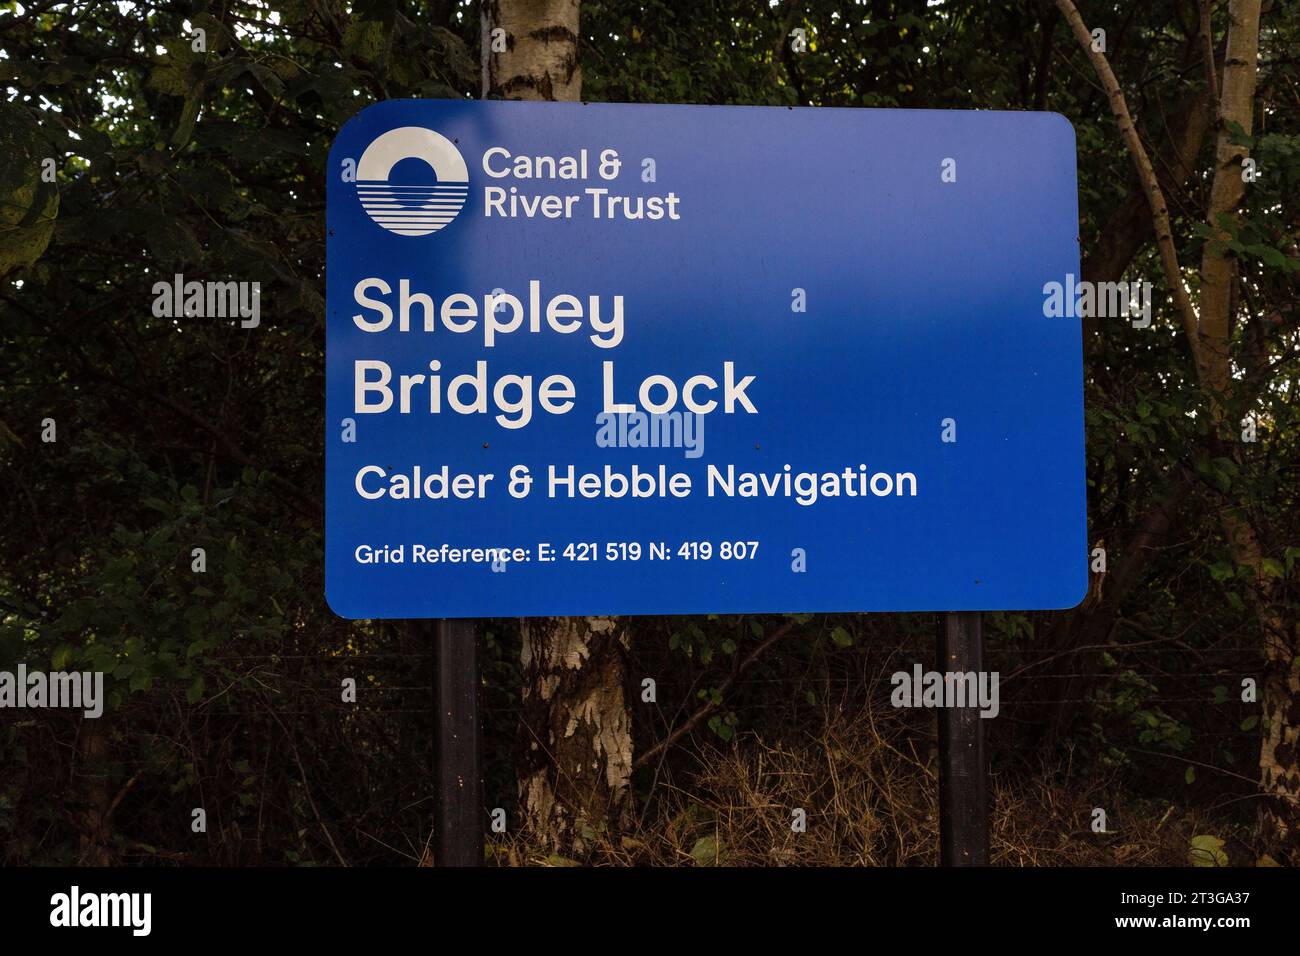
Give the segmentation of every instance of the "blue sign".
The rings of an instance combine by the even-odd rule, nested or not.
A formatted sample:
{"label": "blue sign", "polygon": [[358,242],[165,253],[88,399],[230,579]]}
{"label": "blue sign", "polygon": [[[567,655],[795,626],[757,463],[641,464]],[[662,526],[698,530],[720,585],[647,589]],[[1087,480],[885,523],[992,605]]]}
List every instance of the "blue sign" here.
{"label": "blue sign", "polygon": [[1045,609],[1076,605],[1088,586],[1080,323],[1045,307],[1046,289],[1079,275],[1074,130],[1059,114],[404,100],[376,103],[347,122],[330,151],[327,217],[326,598],[346,618],[390,618],[766,612]]}

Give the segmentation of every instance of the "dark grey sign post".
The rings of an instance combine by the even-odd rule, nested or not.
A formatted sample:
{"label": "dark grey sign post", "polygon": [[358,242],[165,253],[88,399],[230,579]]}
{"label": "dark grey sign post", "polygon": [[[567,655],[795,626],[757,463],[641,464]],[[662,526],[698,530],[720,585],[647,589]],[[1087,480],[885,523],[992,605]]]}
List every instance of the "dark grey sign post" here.
{"label": "dark grey sign post", "polygon": [[[980,866],[988,864],[988,783],[983,724],[978,701],[967,699],[965,707],[944,707],[939,710],[939,802],[941,863],[945,866]],[[981,614],[977,612],[949,612],[943,616],[938,640],[937,671],[947,674],[978,673],[983,671]]]}
{"label": "dark grey sign post", "polygon": [[436,621],[433,637],[433,693],[435,736],[435,792],[433,850],[434,866],[480,866],[483,861],[483,814],[478,697],[479,679],[475,622],[469,619],[441,619]]}

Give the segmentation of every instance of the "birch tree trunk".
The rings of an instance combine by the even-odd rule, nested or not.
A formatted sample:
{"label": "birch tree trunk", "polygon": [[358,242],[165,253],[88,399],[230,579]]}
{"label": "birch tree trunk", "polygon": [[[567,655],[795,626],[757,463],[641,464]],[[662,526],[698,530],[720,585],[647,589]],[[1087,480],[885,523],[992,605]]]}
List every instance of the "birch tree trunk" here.
{"label": "birch tree trunk", "polygon": [[523,694],[519,749],[519,795],[523,822],[536,846],[561,855],[583,856],[612,829],[627,824],[632,763],[631,723],[625,696],[627,635],[620,621],[608,617],[534,619],[523,622]]}
{"label": "birch tree trunk", "polygon": [[[518,787],[523,826],[537,846],[562,855],[583,855],[608,827],[623,822],[628,811],[632,760],[631,723],[625,696],[627,636],[623,625],[610,617],[528,619],[521,624],[523,683]],[[577,101],[580,97],[582,77],[579,62],[579,0],[484,0],[481,8],[483,97],[523,100]]]}
{"label": "birch tree trunk", "polygon": [[[1230,348],[1236,308],[1235,286],[1238,278],[1237,259],[1222,245],[1231,236],[1220,220],[1236,225],[1246,185],[1242,175],[1246,148],[1233,142],[1232,125],[1238,125],[1249,136],[1253,126],[1261,0],[1234,0],[1229,6],[1229,24],[1220,98],[1214,174],[1207,220],[1218,241],[1206,243],[1201,270],[1201,310],[1199,328],[1204,367],[1203,386],[1207,388],[1215,421],[1227,434],[1236,430],[1242,409],[1232,371]],[[1297,656],[1300,638],[1294,625],[1288,626],[1278,608],[1276,583],[1266,571],[1261,535],[1244,509],[1227,508],[1221,519],[1234,562],[1252,570],[1255,611],[1264,637],[1265,663],[1260,699],[1262,704],[1260,778],[1263,795],[1259,817],[1261,849],[1279,862],[1300,863],[1300,679]],[[1223,450],[1236,459],[1240,444],[1229,437]]]}
{"label": "birch tree trunk", "polygon": [[[1237,261],[1225,244],[1240,219],[1239,207],[1246,190],[1242,162],[1248,150],[1234,142],[1234,127],[1251,134],[1257,74],[1261,0],[1231,0],[1222,82],[1218,90],[1215,163],[1207,220],[1215,240],[1204,245],[1199,316],[1192,304],[1174,247],[1168,213],[1160,185],[1134,127],[1122,93],[1103,52],[1092,49],[1088,31],[1072,0],[1055,0],[1080,43],[1095,65],[1147,193],[1163,267],[1178,311],[1188,335],[1199,384],[1209,404],[1214,430],[1209,442],[1213,455],[1242,461],[1237,419],[1246,411],[1239,382],[1232,373],[1231,336],[1238,311],[1235,294],[1238,277]],[[1265,563],[1266,528],[1256,527],[1256,518],[1239,501],[1220,510],[1220,521],[1232,559],[1252,572],[1251,598],[1261,631],[1265,660],[1260,701],[1262,705],[1260,771],[1262,796],[1259,820],[1260,851],[1279,862],[1300,864],[1300,626],[1285,621],[1277,603],[1279,590]],[[1203,41],[1211,47],[1209,7],[1201,7]],[[1213,57],[1205,55],[1207,88],[1214,92]]]}
{"label": "birch tree trunk", "polygon": [[481,7],[483,97],[519,100],[577,101],[580,97],[582,80],[578,54],[579,22],[579,0],[483,0]]}

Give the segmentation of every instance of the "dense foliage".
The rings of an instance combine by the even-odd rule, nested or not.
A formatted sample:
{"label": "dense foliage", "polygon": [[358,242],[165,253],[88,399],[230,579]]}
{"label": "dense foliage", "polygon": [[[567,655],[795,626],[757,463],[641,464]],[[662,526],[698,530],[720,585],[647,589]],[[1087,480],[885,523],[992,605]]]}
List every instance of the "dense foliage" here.
{"label": "dense foliage", "polygon": [[[352,113],[380,98],[478,95],[478,4],[367,0],[60,2],[0,3],[0,475],[0,665],[107,670],[112,703],[100,722],[63,714],[0,712],[0,862],[363,863],[420,860],[429,837],[429,624],[343,622],[324,606],[322,580],[324,165],[332,135]],[[1079,845],[1075,860],[1114,859],[1167,826],[1175,863],[1191,846],[1252,862],[1260,710],[1240,695],[1263,661],[1254,572],[1235,563],[1219,520],[1226,509],[1250,519],[1276,585],[1268,599],[1294,633],[1300,580],[1300,431],[1296,398],[1300,196],[1300,4],[1266,3],[1251,154],[1263,174],[1249,186],[1233,245],[1242,272],[1232,349],[1240,380],[1231,415],[1256,421],[1259,438],[1226,453],[1196,380],[1153,245],[1151,221],[1103,89],[1052,3],[895,0],[748,3],[591,0],[582,4],[584,96],[595,100],[872,107],[1054,109],[1077,129],[1084,274],[1155,283],[1153,328],[1108,319],[1086,328],[1090,540],[1107,552],[1107,569],[1078,610],[988,616],[990,659],[1004,677],[1003,714],[990,734],[1000,796],[998,859],[1020,862],[1042,790],[1063,802],[1036,839]],[[658,679],[658,704],[634,704],[636,752],[645,753],[702,705],[712,708],[693,732],[637,771],[638,837],[609,843],[629,859],[663,859],[662,844],[698,849],[720,819],[768,812],[721,796],[718,767],[776,748],[839,740],[843,767],[877,767],[829,732],[887,697],[886,671],[932,654],[933,617],[806,616],[742,672],[738,664],[786,621],[748,618],[639,619],[632,624],[632,676]],[[1214,148],[1208,101],[1197,1],[1081,2],[1087,24],[1106,29],[1108,56],[1167,191],[1178,253],[1196,293]],[[493,620],[483,626],[488,807],[514,808],[518,622]],[[261,325],[155,318],[152,283],[173,275],[261,282]],[[864,849],[845,842],[841,862],[933,859],[900,829]],[[889,714],[898,755],[930,773],[931,724]],[[823,820],[849,812],[824,790],[826,765],[811,763],[806,801]],[[1107,807],[1115,835],[1098,840],[1088,826],[1092,807]],[[1227,16],[1215,2],[1211,46],[1221,56]],[[358,703],[341,702],[341,680],[359,682]],[[207,834],[191,832],[193,807],[207,809]],[[726,856],[716,839],[686,861]],[[206,572],[192,572],[193,548],[205,549]]]}

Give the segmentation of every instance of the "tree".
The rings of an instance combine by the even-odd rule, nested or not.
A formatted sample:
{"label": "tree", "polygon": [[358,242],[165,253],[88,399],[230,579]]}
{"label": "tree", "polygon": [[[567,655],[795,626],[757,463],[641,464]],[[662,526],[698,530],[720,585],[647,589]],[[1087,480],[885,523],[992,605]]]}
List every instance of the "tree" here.
{"label": "tree", "polygon": [[[1258,372],[1240,382],[1234,377],[1233,330],[1238,318],[1262,324],[1264,317],[1245,317],[1237,300],[1240,283],[1236,248],[1242,228],[1241,205],[1246,194],[1248,149],[1255,113],[1261,6],[1259,0],[1232,0],[1228,7],[1228,24],[1221,85],[1216,74],[1209,4],[1201,4],[1205,84],[1217,119],[1213,170],[1202,256],[1199,310],[1185,286],[1162,188],[1136,130],[1118,82],[1071,0],[1056,0],[1083,48],[1088,52],[1107,92],[1148,198],[1163,266],[1183,328],[1209,420],[1204,439],[1208,452],[1238,469],[1244,462],[1240,432],[1243,416],[1251,416],[1262,362],[1259,355],[1240,355],[1240,367]],[[1219,511],[1222,531],[1234,563],[1248,572],[1252,604],[1259,624],[1265,660],[1262,702],[1264,714],[1259,766],[1263,794],[1259,820],[1261,851],[1272,857],[1300,860],[1300,719],[1294,714],[1300,692],[1300,629],[1286,624],[1280,612],[1275,566],[1261,544],[1270,530],[1253,523],[1260,515],[1238,496]],[[1258,337],[1243,344],[1258,349]]]}
{"label": "tree", "polygon": [[[625,698],[628,629],[609,617],[530,619],[521,623],[522,704],[518,764],[519,794],[524,825],[539,844],[562,853],[582,853],[610,822],[619,822],[629,806],[632,763],[631,721]],[[579,0],[488,0],[482,4],[483,96],[494,98],[574,102],[581,97],[582,74],[579,63]]]}
{"label": "tree", "polygon": [[481,4],[482,38],[483,98],[572,102],[581,98],[582,74],[579,59],[580,0],[484,0]]}

